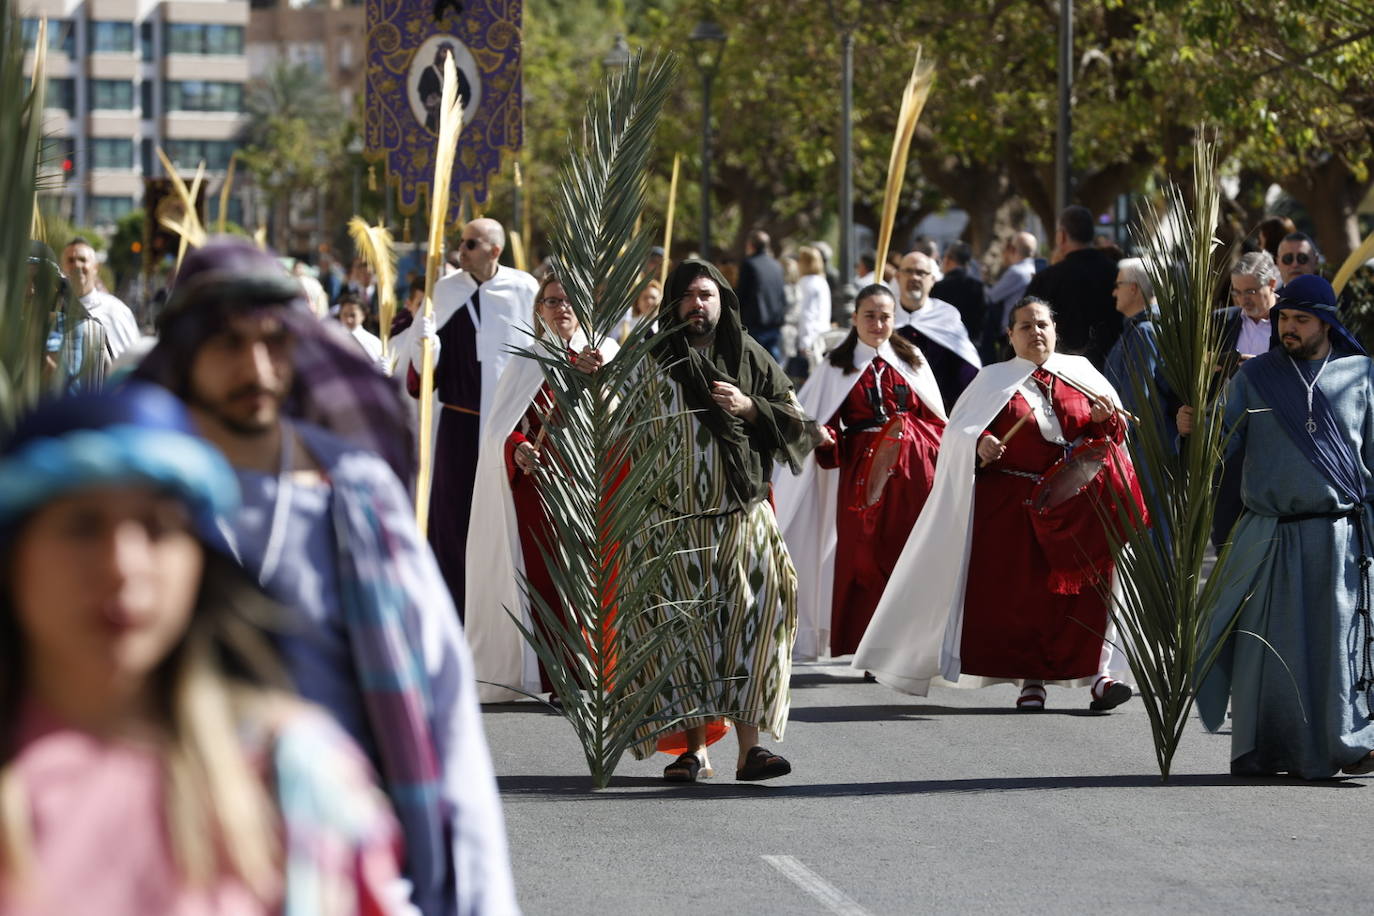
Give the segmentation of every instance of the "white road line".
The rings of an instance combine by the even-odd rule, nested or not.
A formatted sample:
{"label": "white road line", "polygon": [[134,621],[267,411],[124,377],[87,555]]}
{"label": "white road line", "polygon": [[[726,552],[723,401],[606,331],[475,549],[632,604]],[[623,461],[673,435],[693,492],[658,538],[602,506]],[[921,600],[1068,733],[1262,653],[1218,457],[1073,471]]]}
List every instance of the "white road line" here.
{"label": "white road line", "polygon": [[867,911],[837,888],[792,856],[781,856],[763,855],[762,859],[780,872],[836,916],[871,916]]}

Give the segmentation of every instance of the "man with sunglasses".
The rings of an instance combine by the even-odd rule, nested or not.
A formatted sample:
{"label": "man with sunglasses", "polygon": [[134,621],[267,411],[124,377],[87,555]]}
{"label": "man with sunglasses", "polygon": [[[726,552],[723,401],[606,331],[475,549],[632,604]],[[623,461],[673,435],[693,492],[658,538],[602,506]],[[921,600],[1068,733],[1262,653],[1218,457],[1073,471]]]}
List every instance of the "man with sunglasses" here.
{"label": "man with sunglasses", "polygon": [[1311,237],[1301,232],[1295,232],[1284,237],[1278,248],[1277,260],[1282,277],[1282,285],[1286,285],[1298,276],[1318,273],[1321,260],[1320,253]]}
{"label": "man with sunglasses", "polygon": [[412,395],[418,397],[422,340],[431,339],[435,342],[434,383],[438,402],[428,536],[461,619],[464,613],[466,545],[482,419],[487,415],[498,377],[510,358],[510,348],[522,346],[529,340],[529,328],[538,284],[530,274],[498,263],[505,244],[505,231],[497,221],[483,217],[466,223],[457,250],[461,270],[438,281],[434,291],[435,308],[432,321],[416,321],[405,340],[397,342],[397,352],[411,352],[407,384]]}

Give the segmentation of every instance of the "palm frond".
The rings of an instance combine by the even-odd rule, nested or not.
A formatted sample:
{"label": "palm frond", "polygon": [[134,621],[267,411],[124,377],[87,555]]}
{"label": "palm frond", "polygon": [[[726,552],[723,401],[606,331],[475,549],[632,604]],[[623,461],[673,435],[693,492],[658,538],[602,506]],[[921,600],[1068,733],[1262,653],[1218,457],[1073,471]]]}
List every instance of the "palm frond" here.
{"label": "palm frond", "polygon": [[[450,186],[458,139],[463,123],[461,100],[457,92],[457,71],[452,54],[445,58],[438,123],[434,176],[430,189],[431,204],[425,282],[424,318],[432,317],[434,286],[440,273],[450,195]],[[432,345],[426,340],[422,352],[420,377],[419,456],[416,484],[416,520],[422,535],[427,531],[432,450],[434,355]]]}
{"label": "palm frond", "polygon": [[397,266],[397,258],[392,235],[385,225],[370,226],[361,216],[354,215],[349,221],[348,230],[358,253],[368,264],[375,277],[378,292],[379,318],[379,329],[384,357],[388,355],[391,323],[395,316],[396,304],[395,290]]}
{"label": "palm frond", "polygon": [[173,274],[177,274],[188,247],[199,248],[205,243],[206,233],[200,219],[197,202],[205,171],[205,164],[203,160],[199,163],[191,187],[187,187],[176,168],[161,147],[157,147],[156,152],[171,182],[176,200],[170,206],[164,205],[159,208],[158,220],[163,227],[177,234],[179,238],[177,256]]}
{"label": "palm frond", "polygon": [[[1199,686],[1220,651],[1211,617],[1224,582],[1264,559],[1236,554],[1230,544],[1223,544],[1210,571],[1206,569],[1217,493],[1213,475],[1224,454],[1227,440],[1222,421],[1221,377],[1218,371],[1222,323],[1214,308],[1216,290],[1224,278],[1225,259],[1214,233],[1220,219],[1216,141],[1202,140],[1195,149],[1192,197],[1176,185],[1166,189],[1162,210],[1145,212],[1136,242],[1161,306],[1154,321],[1159,360],[1167,392],[1145,371],[1134,372],[1129,383],[1141,416],[1127,442],[1140,477],[1151,527],[1138,515],[1127,520],[1128,533],[1117,541],[1117,589],[1109,603],[1148,716],[1161,777],[1167,779]],[[1175,450],[1168,393],[1195,409],[1194,431]]]}
{"label": "palm frond", "polygon": [[[626,749],[677,727],[683,715],[713,714],[691,705],[707,675],[691,666],[689,645],[702,619],[702,594],[665,594],[664,584],[681,548],[681,526],[655,501],[681,470],[680,444],[656,433],[650,418],[661,419],[662,405],[648,379],[660,371],[652,350],[670,330],[641,325],[628,334],[615,358],[591,376],[572,370],[560,344],[539,340],[516,353],[539,362],[554,398],[556,422],[545,422],[546,450],[553,460],[534,472],[549,534],[542,554],[559,598],[555,608],[526,583],[534,625],[520,628],[544,666],[581,745],[596,786],[606,786]],[[550,206],[552,264],[593,347],[611,336],[648,280],[640,274],[655,235],[641,224],[653,135],[677,71],[674,58],[646,62],[637,54],[623,72],[610,77],[588,105],[581,135],[573,142]],[[657,708],[665,694],[682,698],[672,713]]]}
{"label": "palm frond", "polygon": [[911,143],[918,120],[931,90],[935,74],[933,65],[923,59],[922,49],[918,44],[911,75],[903,93],[891,152],[876,254],[878,264],[885,263],[891,239],[891,235],[898,205]]}
{"label": "palm frond", "polygon": [[39,217],[36,195],[42,140],[41,118],[44,105],[47,21],[40,21],[33,57],[32,80],[26,89],[23,65],[25,54],[18,8],[9,0],[0,0],[0,135],[6,138],[0,146],[0,195],[12,202],[8,217],[0,220],[0,433],[8,430],[21,413],[54,389],[58,376],[44,364],[50,334],[61,330],[60,353],[72,352],[77,322],[58,319],[58,310],[50,307],[58,298],[55,264],[51,270],[29,263],[30,243]]}

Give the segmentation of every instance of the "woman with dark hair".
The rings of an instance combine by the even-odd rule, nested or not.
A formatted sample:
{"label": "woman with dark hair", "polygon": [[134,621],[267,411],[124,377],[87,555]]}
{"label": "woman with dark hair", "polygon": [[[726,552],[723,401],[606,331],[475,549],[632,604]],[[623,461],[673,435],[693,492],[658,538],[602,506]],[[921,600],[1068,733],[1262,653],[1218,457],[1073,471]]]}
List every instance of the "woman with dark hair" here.
{"label": "woman with dark hair", "polygon": [[[936,479],[927,507],[912,531],[853,665],[873,671],[879,680],[905,692],[924,694],[936,674],[971,686],[1010,681],[1022,687],[1016,708],[1033,711],[1045,707],[1046,683],[1091,686],[1091,709],[1108,710],[1131,698],[1131,688],[1111,676],[1110,626],[1104,595],[1114,570],[1102,514],[1131,501],[1143,513],[1139,488],[1122,444],[1125,430],[1119,397],[1108,381],[1083,357],[1055,353],[1057,334],[1053,313],[1045,301],[1029,296],[1012,309],[1008,334],[1015,358],[983,368],[955,406],[942,441]],[[1053,482],[1057,472],[1070,467],[1090,478],[1084,492],[1059,501]],[[1100,472],[1094,475],[1083,460],[1100,457]]]}
{"label": "woman with dark hair", "polygon": [[361,754],[328,718],[282,690],[280,668],[261,628],[275,608],[230,557],[215,523],[237,500],[234,475],[220,454],[193,435],[182,405],[163,390],[137,384],[115,392],[56,400],[22,420],[0,452],[0,796],[0,914],[85,912],[95,900],[103,913],[367,913],[392,911],[400,893],[397,828]]}
{"label": "woman with dark hair", "polygon": [[806,414],[824,420],[826,439],[798,476],[780,472],[774,476],[779,521],[799,575],[798,634],[793,657],[806,658],[853,653],[857,648],[908,535],[929,494],[946,417],[939,388],[929,366],[910,342],[894,333],[895,298],[885,286],[873,284],[860,291],[849,335],[812,374],[797,396]]}
{"label": "woman with dark hair", "polygon": [[[551,460],[544,426],[554,420],[555,401],[544,372],[544,364],[533,358],[516,358],[507,365],[496,388],[481,437],[472,520],[482,528],[469,531],[467,566],[484,574],[468,578],[466,632],[473,651],[477,679],[494,691],[506,686],[531,693],[553,691],[547,674],[506,610],[519,610],[521,622],[530,627],[539,619],[521,582],[523,578],[550,609],[558,613],[562,603],[543,557],[553,546],[553,535],[533,473]],[[541,281],[534,305],[535,352],[544,357],[566,356],[568,369],[590,374],[614,356],[620,347],[608,337],[593,348],[582,330],[562,282],[552,272]],[[519,699],[524,694],[509,690],[509,699]]]}

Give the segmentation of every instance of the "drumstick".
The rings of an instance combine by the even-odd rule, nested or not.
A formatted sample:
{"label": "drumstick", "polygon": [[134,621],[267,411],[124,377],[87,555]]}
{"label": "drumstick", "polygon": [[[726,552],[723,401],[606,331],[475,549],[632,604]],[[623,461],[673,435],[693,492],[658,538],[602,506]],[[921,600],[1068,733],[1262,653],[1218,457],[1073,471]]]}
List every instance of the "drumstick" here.
{"label": "drumstick", "polygon": [[[1057,378],[1079,391],[1093,401],[1100,400],[1103,396],[1096,394],[1086,388],[1071,381],[1057,373],[1051,373]],[[1141,420],[1128,411],[1123,407],[1113,405],[1115,411],[1131,422],[1139,424]]]}
{"label": "drumstick", "polygon": [[[1000,443],[1004,446],[1008,443],[1034,414],[1034,409],[1020,417],[1016,422],[1002,439]],[[985,467],[992,462],[984,460],[980,466]]]}

